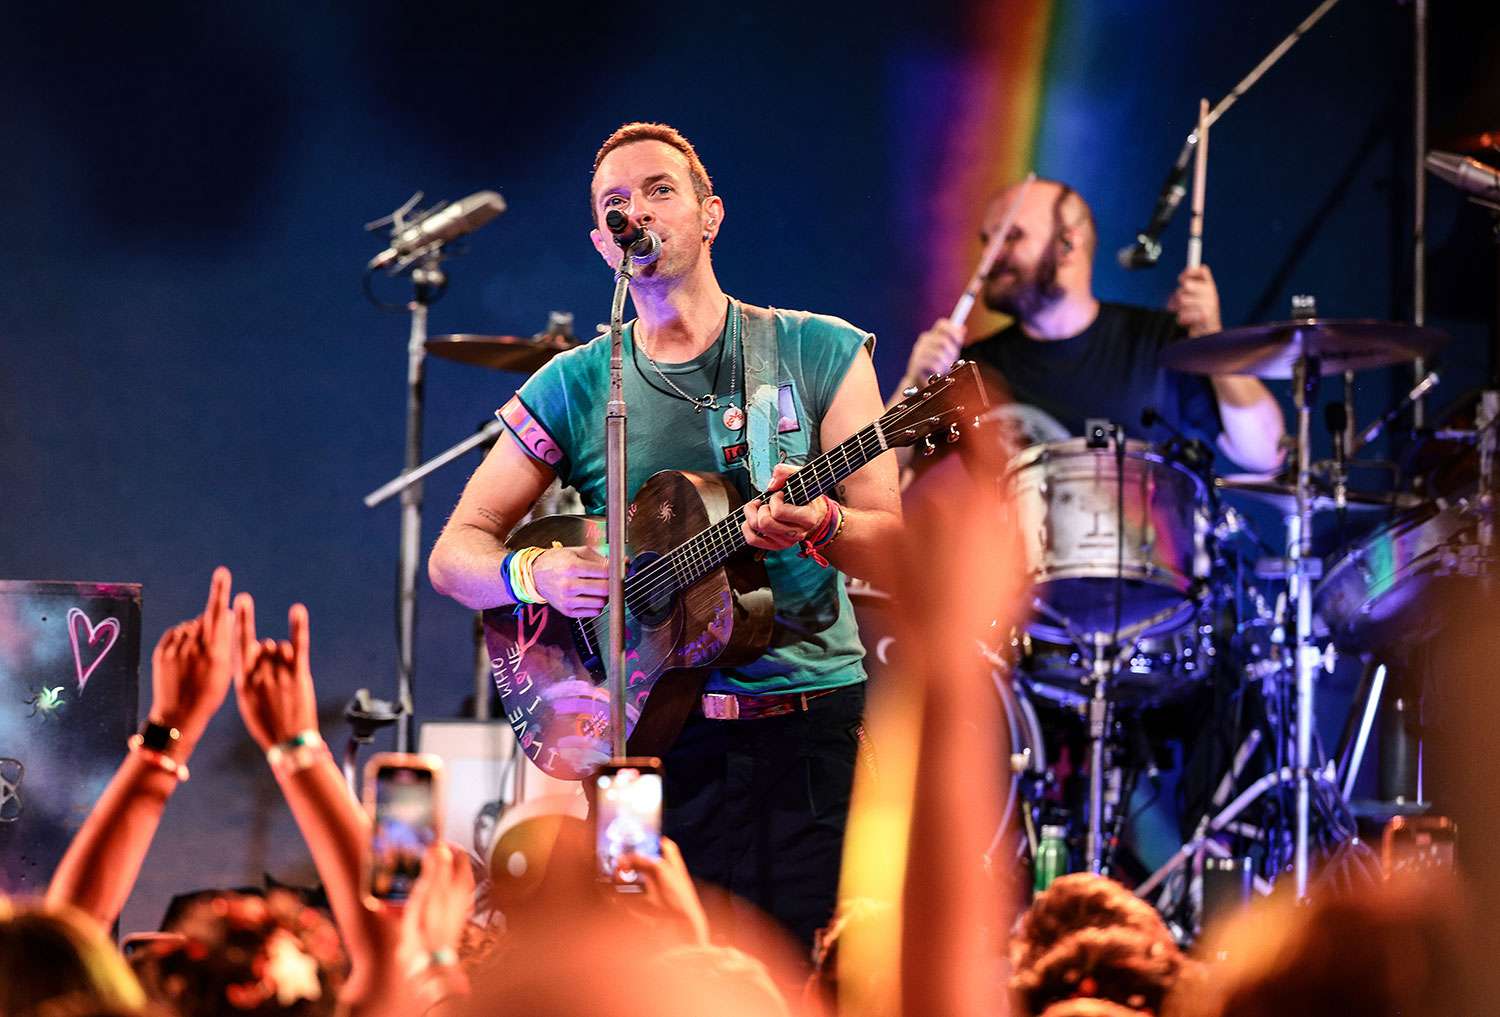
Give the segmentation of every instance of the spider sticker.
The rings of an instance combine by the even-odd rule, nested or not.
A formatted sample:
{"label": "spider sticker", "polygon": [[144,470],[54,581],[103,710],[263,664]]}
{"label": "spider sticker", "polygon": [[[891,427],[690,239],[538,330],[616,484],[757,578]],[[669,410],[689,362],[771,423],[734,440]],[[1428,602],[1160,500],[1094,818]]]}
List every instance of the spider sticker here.
{"label": "spider sticker", "polygon": [[32,710],[28,717],[42,716],[44,722],[50,719],[61,711],[67,704],[62,695],[64,687],[60,685],[55,687],[48,687],[44,685],[40,690],[32,689],[33,694],[31,698],[23,700],[24,704],[32,706]]}

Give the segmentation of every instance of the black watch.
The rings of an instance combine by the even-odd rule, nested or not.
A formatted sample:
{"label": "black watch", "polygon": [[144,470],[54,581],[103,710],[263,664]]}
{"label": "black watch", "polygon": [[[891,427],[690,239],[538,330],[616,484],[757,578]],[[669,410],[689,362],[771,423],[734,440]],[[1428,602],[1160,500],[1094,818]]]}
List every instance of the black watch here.
{"label": "black watch", "polygon": [[157,723],[149,718],[140,729],[141,746],[154,752],[163,753],[180,739],[180,732],[177,728]]}

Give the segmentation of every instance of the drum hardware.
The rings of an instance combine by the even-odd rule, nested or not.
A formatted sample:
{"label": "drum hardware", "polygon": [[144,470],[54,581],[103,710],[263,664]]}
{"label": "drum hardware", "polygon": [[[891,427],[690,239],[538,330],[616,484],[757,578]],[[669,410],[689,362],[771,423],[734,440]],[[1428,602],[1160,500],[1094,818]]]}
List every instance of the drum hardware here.
{"label": "drum hardware", "polygon": [[1162,357],[1166,366],[1195,374],[1252,374],[1262,378],[1290,378],[1296,416],[1295,449],[1295,512],[1287,517],[1286,566],[1290,602],[1295,610],[1292,645],[1296,682],[1295,756],[1292,771],[1296,784],[1296,814],[1293,869],[1297,899],[1306,899],[1309,877],[1310,816],[1315,775],[1312,761],[1314,674],[1323,657],[1313,642],[1313,588],[1312,522],[1315,511],[1311,451],[1311,414],[1322,375],[1392,364],[1430,355],[1442,346],[1447,336],[1435,329],[1373,321],[1319,319],[1311,296],[1293,297],[1291,321],[1222,332],[1171,346]]}

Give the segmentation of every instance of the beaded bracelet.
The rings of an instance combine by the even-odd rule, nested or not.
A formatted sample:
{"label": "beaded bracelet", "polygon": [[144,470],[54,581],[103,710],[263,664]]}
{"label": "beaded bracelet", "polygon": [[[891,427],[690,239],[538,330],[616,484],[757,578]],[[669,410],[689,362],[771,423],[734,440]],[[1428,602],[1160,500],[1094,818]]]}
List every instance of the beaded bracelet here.
{"label": "beaded bracelet", "polygon": [[144,736],[138,733],[131,736],[127,742],[128,750],[143,761],[175,777],[179,784],[187,782],[189,778],[189,770],[185,764],[160,751],[144,747]]}
{"label": "beaded bracelet", "polygon": [[328,751],[326,744],[317,729],[307,729],[267,749],[265,754],[268,762],[277,774],[293,774],[305,769],[317,762],[322,755]]}

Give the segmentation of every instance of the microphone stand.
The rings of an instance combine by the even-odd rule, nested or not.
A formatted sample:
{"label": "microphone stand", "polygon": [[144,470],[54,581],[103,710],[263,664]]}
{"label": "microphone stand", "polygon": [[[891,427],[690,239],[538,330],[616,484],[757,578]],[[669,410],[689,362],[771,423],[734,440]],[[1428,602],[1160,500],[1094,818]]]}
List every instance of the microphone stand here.
{"label": "microphone stand", "polygon": [[625,301],[635,271],[630,250],[624,249],[619,267],[616,271],[610,318],[610,344],[609,397],[606,408],[606,546],[608,569],[608,654],[606,662],[606,676],[610,705],[611,754],[616,760],[626,757],[626,711],[625,707],[626,639],[624,584],[625,574],[627,478],[627,409],[623,393],[623,317]]}
{"label": "microphone stand", "polygon": [[[422,485],[418,482],[407,485],[401,492],[402,511],[398,566],[398,658],[396,703],[399,710],[395,730],[396,750],[402,752],[413,752],[412,726],[417,572],[420,558]],[[415,470],[422,462],[422,446],[426,343],[429,307],[443,294],[448,281],[440,266],[442,247],[436,244],[418,259],[411,273],[414,292],[408,307],[411,315],[408,348],[405,471]]]}
{"label": "microphone stand", "polygon": [[[1134,244],[1122,249],[1119,260],[1126,269],[1155,266],[1161,254],[1160,236],[1165,230],[1187,190],[1185,183],[1189,165],[1198,142],[1199,128],[1195,125],[1194,131],[1189,134],[1166,179],[1149,223],[1137,236]],[[1208,129],[1311,29],[1340,0],[1323,0],[1308,16],[1221,99],[1201,120],[1201,129]]]}

